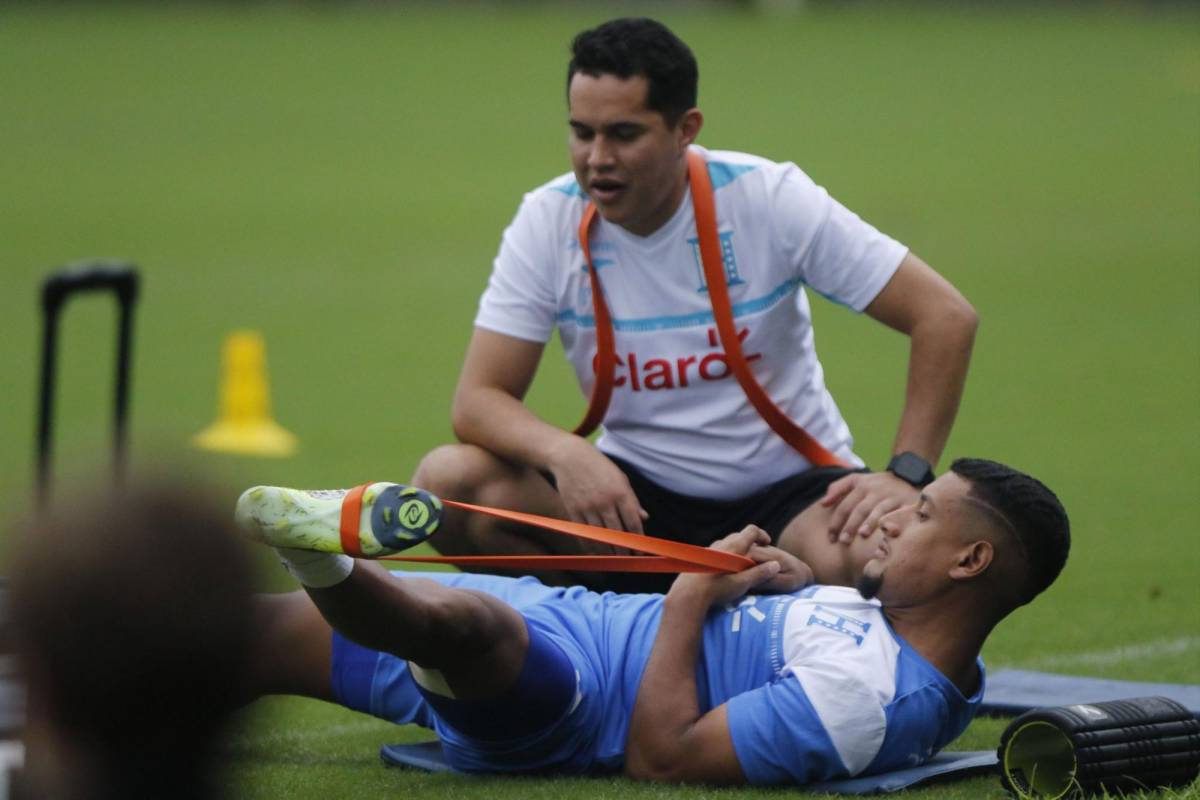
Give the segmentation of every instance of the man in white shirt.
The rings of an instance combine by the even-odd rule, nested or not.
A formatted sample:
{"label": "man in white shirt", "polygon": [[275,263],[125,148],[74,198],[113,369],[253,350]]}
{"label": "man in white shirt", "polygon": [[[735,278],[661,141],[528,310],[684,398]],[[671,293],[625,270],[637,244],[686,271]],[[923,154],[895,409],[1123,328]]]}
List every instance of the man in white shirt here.
{"label": "man in white shirt", "polygon": [[[569,145],[573,170],[528,194],[503,239],[479,312],[454,400],[452,424],[462,443],[438,448],[423,459],[412,482],[444,497],[706,544],[748,524],[761,525],[776,542],[790,528],[790,541],[870,535],[883,515],[911,501],[932,477],[958,408],[978,319],[967,301],[918,257],[841,206],[796,167],[740,153],[701,150],[714,188],[718,230],[736,330],[755,378],[784,413],[848,466],[819,468],[784,442],[750,407],[723,354],[699,257],[686,157],[704,122],[696,103],[697,67],[688,47],[658,22],[644,19],[618,19],[577,35],[568,72]],[[905,402],[887,470],[868,474],[853,450],[850,432],[826,386],[815,349],[806,287],[911,337]],[[613,319],[617,363],[611,403],[597,444],[539,420],[522,402],[549,338],[556,328],[585,395],[595,385],[596,321],[577,229],[590,201],[599,213],[589,235],[594,262]],[[535,531],[448,510],[437,545],[446,554],[553,554],[597,547],[546,537]],[[667,588],[661,576],[612,576],[591,586],[630,591]],[[570,577],[546,572],[542,579],[564,583]]]}

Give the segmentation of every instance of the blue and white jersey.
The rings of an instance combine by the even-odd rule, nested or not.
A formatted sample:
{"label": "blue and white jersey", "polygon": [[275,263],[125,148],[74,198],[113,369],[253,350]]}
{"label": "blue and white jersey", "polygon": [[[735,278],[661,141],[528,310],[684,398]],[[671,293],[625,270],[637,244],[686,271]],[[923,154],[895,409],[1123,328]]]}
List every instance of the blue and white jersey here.
{"label": "blue and white jersey", "polygon": [[[964,731],[983,697],[983,664],[979,662],[981,681],[978,691],[969,699],[890,628],[878,602],[864,600],[856,590],[843,587],[812,587],[793,595],[750,595],[734,605],[711,612],[704,626],[703,649],[697,675],[702,713],[728,702],[728,722],[737,757],[749,783],[805,783],[917,765],[924,762]],[[619,751],[621,759],[637,689],[656,634],[661,605],[659,595],[604,596],[622,601],[611,607],[610,634],[629,634],[619,662],[611,662],[621,680],[612,682],[609,708],[620,707],[619,716],[610,713],[598,760],[611,764]]]}
{"label": "blue and white jersey", "polygon": [[712,705],[728,701],[729,726],[740,765],[751,783],[811,782],[921,764],[964,731],[983,697],[983,664],[979,662],[981,681],[978,691],[969,699],[890,628],[877,601],[865,601],[856,590],[842,587],[812,587],[796,595],[745,598],[742,604],[710,619],[706,628],[705,663]]}
{"label": "blue and white jersey", "polygon": [[[670,220],[648,237],[640,237],[598,218],[592,229],[592,254],[614,323],[618,361],[613,395],[598,447],[631,463],[658,484],[687,495],[734,500],[811,466],[772,432],[747,401],[727,365],[716,332],[699,252],[690,192]],[[855,311],[863,311],[889,281],[908,250],[836,202],[796,166],[728,151],[704,151],[713,185],[727,281],[742,348],[757,379],[778,406],[833,453],[857,465],[850,432],[826,386],[814,342],[806,286]],[[590,282],[576,233],[588,199],[570,173],[527,194],[503,240],[475,322],[478,327],[529,341],[547,342],[556,328],[586,398],[594,385],[595,324]]]}

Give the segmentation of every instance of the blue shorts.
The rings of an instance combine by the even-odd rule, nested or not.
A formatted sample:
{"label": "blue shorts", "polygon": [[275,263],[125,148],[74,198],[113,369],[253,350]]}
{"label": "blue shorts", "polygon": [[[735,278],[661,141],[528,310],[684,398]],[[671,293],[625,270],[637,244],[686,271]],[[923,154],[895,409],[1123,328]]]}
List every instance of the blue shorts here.
{"label": "blue shorts", "polygon": [[[486,592],[506,602],[523,615],[531,634],[546,639],[566,656],[565,662],[575,673],[576,691],[573,703],[554,723],[520,738],[501,742],[489,741],[465,735],[440,717],[414,681],[407,660],[359,646],[334,632],[331,681],[336,699],[342,705],[397,724],[417,724],[435,731],[442,741],[446,760],[457,770],[469,772],[525,772],[549,770],[572,773],[619,768],[623,760],[623,723],[613,719],[613,682],[607,675],[610,648],[603,621],[615,595],[597,595],[579,587],[548,587],[532,578],[512,578],[461,573],[421,573],[396,573],[404,578],[426,578],[445,585]],[[617,695],[629,694],[618,687]]]}

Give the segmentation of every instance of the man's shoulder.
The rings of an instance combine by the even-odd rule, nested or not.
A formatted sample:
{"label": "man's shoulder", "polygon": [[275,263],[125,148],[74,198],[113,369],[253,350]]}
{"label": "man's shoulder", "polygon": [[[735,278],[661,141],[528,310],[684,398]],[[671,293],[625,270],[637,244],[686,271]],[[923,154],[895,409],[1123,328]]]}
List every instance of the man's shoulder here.
{"label": "man's shoulder", "polygon": [[747,184],[746,178],[754,178],[751,182],[768,185],[781,180],[788,175],[802,172],[793,162],[779,162],[760,156],[739,151],[698,148],[705,158],[714,190],[720,190],[728,186]]}
{"label": "man's shoulder", "polygon": [[578,224],[588,200],[586,193],[581,189],[573,173],[564,173],[525,193],[513,223],[513,230],[543,242],[553,248],[572,246]]}
{"label": "man's shoulder", "polygon": [[728,164],[754,168],[763,168],[780,165],[779,162],[757,155],[741,151],[705,148],[699,145],[692,146],[701,153],[709,164]]}
{"label": "man's shoulder", "polygon": [[535,202],[544,204],[565,205],[583,204],[587,202],[587,195],[581,187],[573,173],[568,172],[559,175],[532,189],[525,194],[524,198],[526,203]]}

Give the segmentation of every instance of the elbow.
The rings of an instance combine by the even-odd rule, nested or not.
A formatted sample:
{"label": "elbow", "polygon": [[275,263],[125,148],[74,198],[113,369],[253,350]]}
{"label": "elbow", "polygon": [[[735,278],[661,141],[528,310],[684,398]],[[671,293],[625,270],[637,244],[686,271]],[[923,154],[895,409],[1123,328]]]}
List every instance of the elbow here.
{"label": "elbow", "polygon": [[471,442],[472,421],[471,406],[469,394],[460,388],[455,394],[452,400],[450,418],[452,429],[455,436],[460,442]]}
{"label": "elbow", "polygon": [[624,771],[627,776],[635,780],[654,782],[679,782],[683,778],[678,774],[679,758],[665,742],[660,743],[641,741],[627,741]]}
{"label": "elbow", "polygon": [[730,776],[717,773],[702,758],[698,759],[696,748],[682,744],[671,746],[664,742],[656,746],[627,748],[623,774],[634,780],[668,784],[694,784],[698,783],[718,785],[739,783]]}
{"label": "elbow", "polygon": [[968,338],[973,341],[980,322],[979,315],[975,308],[964,298],[961,301],[961,307],[958,312],[961,327],[964,329]]}
{"label": "elbow", "polygon": [[468,430],[468,426],[464,415],[460,414],[456,406],[452,408],[451,421],[452,432],[457,440],[464,443],[469,440]]}
{"label": "elbow", "polygon": [[633,753],[627,753],[624,769],[625,775],[633,780],[662,783],[679,783],[684,781],[684,777],[676,767],[663,759],[652,759]]}
{"label": "elbow", "polygon": [[955,341],[961,343],[965,350],[971,350],[979,324],[979,314],[969,301],[955,292],[956,296],[944,304],[938,315],[938,323],[941,329],[938,338],[949,341]]}
{"label": "elbow", "polygon": [[674,763],[663,761],[649,761],[628,756],[624,768],[624,775],[633,780],[665,784],[700,784],[714,786],[736,786],[745,784],[744,777],[716,773],[697,763],[693,753],[689,759],[681,758]]}

